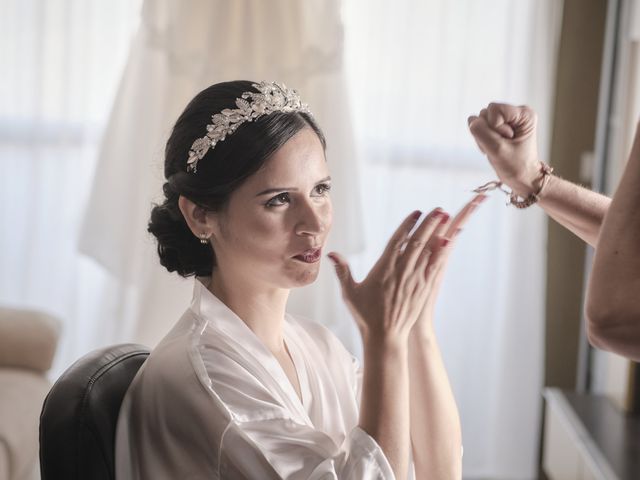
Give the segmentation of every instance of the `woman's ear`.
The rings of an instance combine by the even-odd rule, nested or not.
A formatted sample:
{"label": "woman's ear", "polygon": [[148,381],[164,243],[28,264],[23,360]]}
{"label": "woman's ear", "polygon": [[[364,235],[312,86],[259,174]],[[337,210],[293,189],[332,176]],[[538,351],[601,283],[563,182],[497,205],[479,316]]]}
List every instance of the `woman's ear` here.
{"label": "woman's ear", "polygon": [[215,218],[211,213],[182,195],[180,195],[178,201],[178,206],[190,229],[196,237],[200,238],[204,235],[206,238],[210,238],[216,230]]}

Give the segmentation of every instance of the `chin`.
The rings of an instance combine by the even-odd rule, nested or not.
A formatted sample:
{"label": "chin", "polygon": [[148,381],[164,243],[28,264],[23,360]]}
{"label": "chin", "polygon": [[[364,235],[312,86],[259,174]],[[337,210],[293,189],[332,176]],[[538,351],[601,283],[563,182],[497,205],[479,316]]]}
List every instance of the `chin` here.
{"label": "chin", "polygon": [[306,286],[311,284],[315,282],[318,276],[319,272],[319,265],[308,267],[296,272],[290,272],[288,276],[289,284],[288,288],[296,288]]}

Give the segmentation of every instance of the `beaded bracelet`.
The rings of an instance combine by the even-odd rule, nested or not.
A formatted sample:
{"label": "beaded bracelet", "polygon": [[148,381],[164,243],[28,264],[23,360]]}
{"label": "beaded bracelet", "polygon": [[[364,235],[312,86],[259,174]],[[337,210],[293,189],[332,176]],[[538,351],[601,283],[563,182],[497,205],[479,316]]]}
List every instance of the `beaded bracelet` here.
{"label": "beaded bracelet", "polygon": [[544,162],[540,162],[541,165],[542,183],[537,192],[529,194],[527,197],[521,197],[511,190],[507,190],[500,181],[493,181],[488,183],[473,190],[474,193],[483,193],[497,189],[509,196],[509,201],[506,205],[510,204],[521,210],[528,207],[539,201],[540,195],[547,184],[553,171],[553,168]]}

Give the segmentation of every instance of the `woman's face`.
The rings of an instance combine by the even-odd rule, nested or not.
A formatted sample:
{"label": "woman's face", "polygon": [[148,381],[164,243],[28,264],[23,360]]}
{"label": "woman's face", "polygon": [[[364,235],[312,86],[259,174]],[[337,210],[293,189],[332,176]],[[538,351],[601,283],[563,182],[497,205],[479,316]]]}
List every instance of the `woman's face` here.
{"label": "woman's face", "polygon": [[323,247],[332,223],[332,206],[329,194],[330,178],[323,148],[318,137],[311,128],[304,128],[291,138],[268,159],[261,169],[250,177],[231,195],[227,208],[219,214],[218,231],[212,240],[220,272],[278,288],[291,288],[305,285],[314,281],[317,276]]}

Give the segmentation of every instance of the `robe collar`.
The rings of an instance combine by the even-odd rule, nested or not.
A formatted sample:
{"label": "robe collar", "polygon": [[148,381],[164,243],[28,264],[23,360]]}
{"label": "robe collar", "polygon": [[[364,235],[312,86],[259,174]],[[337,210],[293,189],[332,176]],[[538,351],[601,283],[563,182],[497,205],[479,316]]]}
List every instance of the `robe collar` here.
{"label": "robe collar", "polygon": [[[208,325],[224,333],[228,340],[243,357],[251,356],[257,364],[262,366],[276,382],[282,391],[284,401],[301,421],[311,424],[306,407],[300,400],[280,364],[272,353],[242,319],[208,289],[211,277],[195,277],[193,296],[190,308],[193,313]],[[291,354],[301,387],[308,382],[301,350],[295,336],[295,332],[290,315],[286,312],[283,330],[284,339]]]}

